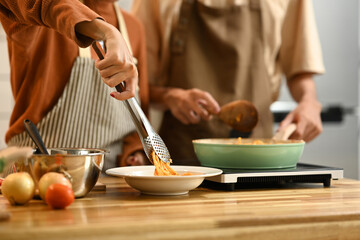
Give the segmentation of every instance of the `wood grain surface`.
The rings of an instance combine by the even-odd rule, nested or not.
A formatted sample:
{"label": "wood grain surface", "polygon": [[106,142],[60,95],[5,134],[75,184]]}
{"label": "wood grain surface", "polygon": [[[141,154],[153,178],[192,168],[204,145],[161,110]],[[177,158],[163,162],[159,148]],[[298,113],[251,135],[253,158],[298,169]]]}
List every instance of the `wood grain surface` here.
{"label": "wood grain surface", "polygon": [[12,214],[9,220],[0,222],[0,239],[141,239],[319,239],[360,239],[360,181],[345,179],[332,182],[331,188],[325,188],[320,184],[301,184],[281,187],[276,189],[270,188],[243,189],[230,192],[198,188],[182,196],[156,196],[144,195],[129,187],[121,178],[106,177],[99,180],[106,185],[106,189],[92,191],[85,198],[77,199],[71,206],[64,210],[52,210],[40,200],[33,200],[25,206],[10,206],[7,201],[0,194],[0,203]]}

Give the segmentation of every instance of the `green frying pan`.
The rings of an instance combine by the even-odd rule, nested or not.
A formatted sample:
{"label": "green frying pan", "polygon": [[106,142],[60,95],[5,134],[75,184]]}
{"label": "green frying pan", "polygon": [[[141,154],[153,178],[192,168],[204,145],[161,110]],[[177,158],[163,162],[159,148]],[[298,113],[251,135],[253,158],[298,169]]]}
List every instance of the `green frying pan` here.
{"label": "green frying pan", "polygon": [[[295,167],[303,153],[305,142],[301,140],[285,140],[263,139],[242,139],[242,144],[238,144],[238,139],[234,138],[234,139],[229,138],[227,139],[203,139],[193,140],[193,144],[195,152],[202,166],[221,168],[242,169],[270,169],[291,168]],[[252,144],[254,140],[259,140],[265,143],[256,145]]]}

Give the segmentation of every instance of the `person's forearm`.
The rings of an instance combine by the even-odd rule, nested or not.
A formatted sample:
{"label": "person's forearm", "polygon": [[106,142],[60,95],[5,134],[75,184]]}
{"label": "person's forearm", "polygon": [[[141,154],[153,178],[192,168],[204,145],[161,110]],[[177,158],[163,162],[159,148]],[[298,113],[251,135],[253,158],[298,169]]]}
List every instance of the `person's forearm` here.
{"label": "person's forearm", "polygon": [[97,14],[79,1],[67,0],[52,1],[44,0],[27,0],[25,5],[24,0],[0,0],[0,20],[3,25],[5,30],[10,38],[16,33],[20,31],[26,31],[26,28],[30,26],[44,26],[51,28],[64,35],[76,41],[74,34],[74,27],[76,23],[88,20],[89,21],[97,18],[101,18],[101,16]]}
{"label": "person's forearm", "polygon": [[170,88],[165,87],[150,85],[150,101],[158,107],[165,108],[167,109],[167,107],[164,101],[165,101],[164,98],[167,93],[169,89]]}
{"label": "person's forearm", "polygon": [[81,22],[76,24],[75,27],[76,34],[80,41],[98,40],[105,40],[110,33],[110,31],[115,30],[115,27],[111,25],[100,19],[95,19],[91,21],[83,21]]}
{"label": "person's forearm", "polygon": [[313,74],[309,73],[303,73],[305,74],[301,74],[297,75],[291,79],[288,80],[287,83],[289,90],[293,98],[296,102],[307,101],[305,100],[317,101],[316,87],[313,78]]}
{"label": "person's forearm", "polygon": [[322,107],[320,102],[318,101],[316,93],[316,87],[313,79],[311,74],[302,74],[294,77],[294,78],[287,81],[289,90],[294,99],[298,104],[296,108],[292,111],[281,121],[279,129],[284,128],[291,123],[296,123],[296,129],[294,133],[289,137],[292,139],[301,139],[307,142],[312,140],[322,132],[321,111]]}

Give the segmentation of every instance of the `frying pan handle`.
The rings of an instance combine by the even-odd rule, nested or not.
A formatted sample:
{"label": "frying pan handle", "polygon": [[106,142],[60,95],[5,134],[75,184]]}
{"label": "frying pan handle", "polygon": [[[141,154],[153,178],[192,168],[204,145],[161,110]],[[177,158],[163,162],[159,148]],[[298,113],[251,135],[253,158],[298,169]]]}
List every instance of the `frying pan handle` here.
{"label": "frying pan handle", "polygon": [[[96,41],[95,40],[92,44],[92,46],[95,52],[101,61],[102,59],[103,61],[104,57],[103,54],[99,47],[97,46],[98,42]],[[123,92],[126,88],[125,82],[122,82],[115,87],[118,92]]]}

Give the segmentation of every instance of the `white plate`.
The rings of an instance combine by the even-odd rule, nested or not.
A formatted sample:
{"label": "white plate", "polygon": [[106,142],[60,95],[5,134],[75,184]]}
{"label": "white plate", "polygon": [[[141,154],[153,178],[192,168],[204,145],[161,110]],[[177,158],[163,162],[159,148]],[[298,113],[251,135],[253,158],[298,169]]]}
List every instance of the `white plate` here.
{"label": "white plate", "polygon": [[176,195],[187,194],[189,190],[195,189],[197,187],[203,182],[204,178],[218,175],[222,173],[222,170],[214,168],[195,166],[184,166],[172,165],[171,167],[180,174],[189,173],[193,173],[193,175],[177,176],[154,176],[155,167],[150,165],[146,166],[135,166],[114,168],[106,170],[106,174],[119,177],[124,177],[126,182],[132,187],[145,194],[158,195]]}

